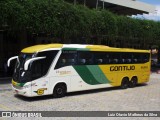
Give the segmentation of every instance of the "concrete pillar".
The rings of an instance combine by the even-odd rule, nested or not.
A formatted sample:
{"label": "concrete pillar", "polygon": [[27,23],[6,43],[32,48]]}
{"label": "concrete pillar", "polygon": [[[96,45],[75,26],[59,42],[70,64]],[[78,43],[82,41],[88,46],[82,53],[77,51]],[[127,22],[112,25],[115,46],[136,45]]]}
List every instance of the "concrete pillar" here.
{"label": "concrete pillar", "polygon": [[98,8],[98,4],[99,0],[97,0],[96,5],[96,10]]}

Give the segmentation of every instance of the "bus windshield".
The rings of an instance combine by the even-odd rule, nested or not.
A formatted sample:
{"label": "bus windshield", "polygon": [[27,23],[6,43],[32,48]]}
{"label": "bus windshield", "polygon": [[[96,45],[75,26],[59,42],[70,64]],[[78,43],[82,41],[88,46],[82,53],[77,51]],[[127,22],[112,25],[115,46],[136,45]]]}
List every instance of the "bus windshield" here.
{"label": "bus windshield", "polygon": [[[25,79],[29,79],[29,76],[31,75],[26,75],[31,73],[27,71],[25,72],[24,69],[24,65],[26,61],[34,57],[35,55],[35,54],[21,53],[20,54],[18,58],[20,60],[17,60],[15,67],[14,73],[13,76],[14,81],[19,82],[23,82],[28,81]],[[24,75],[22,74],[24,72],[26,73]]]}
{"label": "bus windshield", "polygon": [[[18,58],[19,58],[16,63],[14,72],[13,76],[13,80],[20,83],[24,83],[29,82],[33,80],[37,79],[47,74],[49,67],[50,69],[51,64],[58,52],[58,50],[53,50],[55,51],[46,51],[35,53],[21,53]],[[37,57],[45,57],[43,56],[47,57],[44,59],[31,62],[29,66],[27,71],[24,70],[24,65],[26,61],[32,58]]]}

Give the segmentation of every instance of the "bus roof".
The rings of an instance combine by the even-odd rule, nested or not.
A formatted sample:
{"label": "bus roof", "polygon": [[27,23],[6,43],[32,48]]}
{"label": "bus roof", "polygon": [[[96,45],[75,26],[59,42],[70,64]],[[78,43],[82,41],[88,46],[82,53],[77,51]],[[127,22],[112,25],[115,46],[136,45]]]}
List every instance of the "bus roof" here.
{"label": "bus roof", "polygon": [[74,44],[45,44],[41,45],[37,45],[25,48],[20,52],[27,53],[33,53],[43,51],[47,51],[55,49],[73,50],[77,50],[90,51],[106,51],[121,52],[138,52],[147,53],[145,52],[149,53],[151,51],[147,50],[141,50],[126,48],[120,48],[110,47],[102,45],[90,45]]}

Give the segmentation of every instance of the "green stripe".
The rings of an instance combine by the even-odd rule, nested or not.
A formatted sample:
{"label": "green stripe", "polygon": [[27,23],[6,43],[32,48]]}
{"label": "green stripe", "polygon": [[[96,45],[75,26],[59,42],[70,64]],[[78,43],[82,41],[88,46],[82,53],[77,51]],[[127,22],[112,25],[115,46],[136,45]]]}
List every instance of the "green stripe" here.
{"label": "green stripe", "polygon": [[88,66],[81,65],[83,66],[73,66],[74,68],[83,80],[88,84],[93,85],[99,84],[101,83],[97,81],[93,75],[89,70],[87,67]]}
{"label": "green stripe", "polygon": [[110,83],[110,82],[106,77],[102,71],[99,67],[98,65],[93,65],[91,66],[87,66],[87,67],[93,76],[95,77],[96,81],[97,81],[102,84],[106,83]]}
{"label": "green stripe", "polygon": [[87,84],[94,85],[101,84],[110,83],[110,82],[106,77],[102,71],[99,67],[98,65],[85,65],[87,66],[81,65],[82,66],[78,65],[80,66],[73,66],[74,68],[80,76]]}
{"label": "green stripe", "polygon": [[18,86],[23,87],[25,83],[17,83],[16,86]]}
{"label": "green stripe", "polygon": [[20,86],[23,87],[25,83],[20,83]]}

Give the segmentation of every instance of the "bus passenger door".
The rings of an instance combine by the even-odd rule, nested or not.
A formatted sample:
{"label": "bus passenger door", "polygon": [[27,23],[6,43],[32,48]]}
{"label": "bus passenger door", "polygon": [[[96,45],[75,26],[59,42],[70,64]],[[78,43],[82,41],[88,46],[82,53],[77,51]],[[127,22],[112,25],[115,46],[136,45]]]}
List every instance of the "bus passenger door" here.
{"label": "bus passenger door", "polygon": [[35,61],[33,62],[31,66],[32,66],[31,70],[32,86],[32,94],[36,96],[37,95],[44,95],[48,94],[48,89],[49,77],[46,76],[48,68],[49,70],[49,65],[47,65],[45,61],[48,61],[45,59],[37,61]]}

